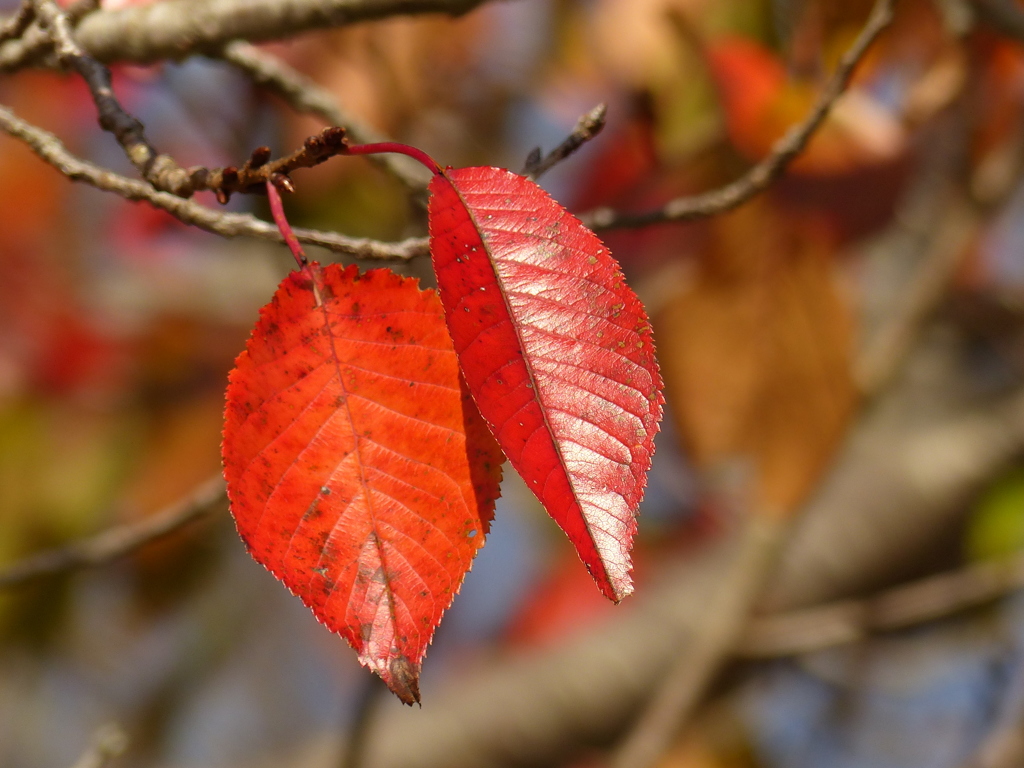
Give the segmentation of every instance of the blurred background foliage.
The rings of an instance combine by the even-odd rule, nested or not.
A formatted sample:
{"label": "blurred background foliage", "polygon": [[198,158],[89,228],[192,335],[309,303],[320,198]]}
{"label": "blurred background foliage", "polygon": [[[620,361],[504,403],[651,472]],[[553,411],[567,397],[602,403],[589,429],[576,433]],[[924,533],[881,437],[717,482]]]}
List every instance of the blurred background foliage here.
{"label": "blurred background foliage", "polygon": [[[817,489],[852,427],[889,387],[914,386],[885,411],[896,425],[926,423],[960,405],[988,403],[1024,387],[1024,54],[1021,44],[980,23],[959,0],[903,0],[893,26],[869,53],[847,95],[785,178],[746,207],[706,221],[602,232],[651,313],[670,400],[635,549],[639,592],[660,563],[702,549],[748,515],[795,516]],[[542,184],[574,212],[604,206],[639,212],[734,179],[804,115],[871,8],[864,0],[516,0],[488,4],[462,18],[398,18],[309,34],[265,47],[330,90],[348,110],[390,137],[422,147],[445,164],[521,166],[532,146],[554,146],[597,101],[609,104],[605,132],[543,178]],[[150,515],[218,472],[224,377],[291,258],[283,248],[192,231],[160,211],[70,183],[11,138],[0,141],[0,564]],[[70,767],[97,726],[116,719],[132,737],[123,766],[326,766],[371,683],[350,652],[247,556],[224,512],[105,568],[50,578],[0,594],[0,765],[10,768]],[[967,765],[993,728],[1021,729],[1024,705],[1024,614],[1019,596],[981,610],[841,649],[745,666],[729,675],[661,764],[665,768],[842,766],[923,768]],[[530,495],[509,477],[491,536],[429,652],[422,689],[425,710],[445,686],[501,658],[597,628],[615,615]],[[261,143],[286,152],[323,126],[267,95],[224,63],[195,57],[180,63],[114,67],[115,88],[156,145],[184,164],[235,165]],[[424,233],[424,213],[398,182],[364,160],[340,158],[295,176],[297,192],[286,201],[294,224],[389,240]],[[981,488],[928,530],[926,549],[869,582],[873,586],[1016,552],[1024,543],[1024,464],[994,467]],[[129,175],[131,169],[110,137],[100,132],[86,89],[73,77],[34,70],[0,78],[0,102],[62,137],[75,152]],[[934,262],[944,266],[911,350],[872,357],[872,344],[911,299],[916,274]],[[430,282],[429,265],[421,259],[401,268]],[[261,201],[237,198],[231,206],[263,213]],[[570,764],[600,764],[585,749]]]}

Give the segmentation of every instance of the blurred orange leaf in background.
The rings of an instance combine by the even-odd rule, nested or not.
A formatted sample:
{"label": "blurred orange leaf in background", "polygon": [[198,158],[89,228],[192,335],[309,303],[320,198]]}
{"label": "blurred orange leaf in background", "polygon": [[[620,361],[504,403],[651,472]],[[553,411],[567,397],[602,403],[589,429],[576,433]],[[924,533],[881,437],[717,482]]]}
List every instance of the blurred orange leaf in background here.
{"label": "blurred orange leaf in background", "polygon": [[698,468],[713,473],[738,458],[754,472],[753,507],[760,511],[792,512],[813,486],[842,435],[856,398],[850,361],[853,328],[849,310],[837,286],[828,239],[822,232],[786,221],[775,214],[764,200],[712,221],[710,246],[677,281],[654,320],[663,370],[680,434]]}

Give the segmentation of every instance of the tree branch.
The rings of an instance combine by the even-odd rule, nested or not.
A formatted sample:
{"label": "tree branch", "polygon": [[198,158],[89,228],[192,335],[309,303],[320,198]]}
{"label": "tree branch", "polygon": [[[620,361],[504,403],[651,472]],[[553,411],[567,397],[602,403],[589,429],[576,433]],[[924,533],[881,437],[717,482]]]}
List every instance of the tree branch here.
{"label": "tree branch", "polygon": [[[67,150],[58,137],[19,118],[7,108],[0,106],[0,129],[25,142],[45,161],[72,180],[86,183],[99,189],[113,192],[129,200],[144,201],[171,214],[181,221],[212,233],[229,238],[242,236],[283,243],[283,238],[276,227],[251,215],[218,211],[166,192],[161,192],[144,182],[124,177],[76,157]],[[294,233],[303,244],[319,246],[354,258],[405,261],[428,253],[426,238],[411,238],[391,244],[364,238],[351,238],[340,234],[297,228]]]}
{"label": "tree branch", "polygon": [[823,90],[811,112],[803,122],[793,127],[776,143],[768,156],[751,168],[740,178],[716,190],[693,196],[674,199],[659,210],[636,214],[619,213],[609,208],[601,208],[580,215],[581,220],[594,229],[640,227],[658,223],[689,221],[723,213],[737,207],[769,187],[803,151],[848,85],[856,68],[872,44],[891,23],[897,0],[877,0],[865,25],[854,42],[841,58],[837,68]]}
{"label": "tree branch", "polygon": [[[244,72],[258,85],[277,95],[297,111],[315,115],[331,126],[342,126],[354,143],[376,143],[388,139],[343,109],[329,92],[304,75],[278,59],[243,41],[235,41],[224,47],[220,53],[221,58]],[[427,172],[418,164],[399,154],[368,155],[368,159],[391,173],[411,192],[422,193],[429,178]]]}
{"label": "tree branch", "polygon": [[973,564],[958,570],[929,577],[891,589],[863,600],[847,600],[772,616],[756,618],[749,624],[735,652],[744,658],[759,659],[807,653],[862,640],[874,633],[898,630],[946,617],[982,606],[1024,588],[1024,553],[1002,561]]}
{"label": "tree branch", "polygon": [[611,768],[647,768],[655,763],[670,746],[674,737],[689,719],[709,686],[729,657],[770,574],[781,551],[788,525],[783,520],[754,516],[746,524],[737,549],[722,579],[717,582],[707,601],[708,608],[703,622],[664,671],[663,680],[610,760]]}
{"label": "tree branch", "polygon": [[[83,20],[76,31],[77,42],[87,54],[102,62],[126,61],[148,63],[166,59],[180,60],[194,54],[218,55],[223,46],[234,40],[244,39],[254,42],[286,38],[302,32],[403,15],[443,13],[455,16],[466,14],[485,0],[277,0],[164,0],[148,5],[92,13]],[[40,53],[38,38],[7,43],[0,50],[0,71],[18,69],[32,62]]]}
{"label": "tree branch", "polygon": [[15,587],[30,581],[75,569],[101,565],[122,557],[151,542],[163,537],[212,512],[225,501],[224,481],[219,474],[197,487],[189,496],[138,522],[109,529],[90,538],[76,542],[64,547],[35,554],[0,571],[0,589]]}

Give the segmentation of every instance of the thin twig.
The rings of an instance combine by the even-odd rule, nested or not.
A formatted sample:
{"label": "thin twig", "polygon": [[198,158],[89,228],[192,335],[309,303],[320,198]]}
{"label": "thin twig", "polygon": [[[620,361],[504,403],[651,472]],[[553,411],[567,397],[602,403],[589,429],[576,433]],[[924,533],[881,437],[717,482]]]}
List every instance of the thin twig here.
{"label": "thin twig", "polygon": [[854,42],[841,58],[837,68],[824,88],[811,112],[803,122],[791,128],[773,147],[769,155],[738,179],[716,190],[693,196],[674,199],[659,210],[635,214],[620,213],[610,208],[601,208],[583,214],[579,217],[591,227],[597,229],[639,227],[665,222],[689,221],[723,213],[737,207],[769,187],[803,151],[848,85],[857,66],[873,43],[892,21],[897,0],[877,0],[867,22]]}
{"label": "thin twig", "polygon": [[16,12],[11,16],[5,19],[0,25],[0,43],[21,37],[33,20],[35,16],[34,6],[32,0],[23,0],[22,4]]}
{"label": "thin twig", "polygon": [[187,496],[155,514],[135,523],[114,527],[92,537],[60,548],[35,554],[0,571],[0,589],[10,588],[41,578],[77,569],[103,565],[126,555],[149,543],[180,529],[189,523],[208,515],[222,504],[225,498],[224,480],[219,475],[206,481]]}
{"label": "thin twig", "polygon": [[896,587],[864,599],[846,600],[782,614],[752,619],[736,648],[738,656],[759,659],[801,654],[859,641],[875,633],[899,630],[950,616],[982,606],[1024,588],[1024,553],[1004,560],[979,563]]}
{"label": "thin twig", "polygon": [[129,743],[128,737],[120,726],[115,723],[108,723],[97,730],[93,736],[90,744],[85,751],[74,764],[72,768],[103,768],[113,759],[124,753],[128,747]]}
{"label": "thin twig", "polygon": [[573,130],[566,139],[545,156],[541,156],[541,150],[538,146],[531,152],[521,174],[535,180],[555,165],[570,156],[586,143],[598,135],[605,126],[607,111],[606,105],[602,102],[588,112],[581,116]]}
{"label": "thin twig", "polygon": [[754,517],[748,521],[727,574],[707,600],[708,611],[699,631],[692,637],[689,645],[681,649],[667,670],[656,692],[612,757],[611,768],[649,768],[668,748],[675,735],[692,713],[709,685],[731,653],[782,549],[788,527],[785,522],[774,518]]}
{"label": "thin twig", "polygon": [[[235,41],[223,47],[219,57],[246,73],[256,84],[277,95],[297,111],[315,115],[331,126],[343,126],[351,140],[357,143],[375,143],[388,140],[387,138],[346,111],[338,104],[331,93],[279,59],[244,41]],[[423,192],[429,177],[423,168],[401,156],[392,154],[368,156],[371,161],[390,172],[411,192]]]}
{"label": "thin twig", "polygon": [[[183,222],[224,237],[251,237],[279,243],[284,241],[276,226],[250,215],[218,211],[166,192],[160,192],[147,183],[122,176],[83,160],[68,152],[58,137],[19,118],[7,108],[0,106],[0,129],[25,142],[44,160],[72,180],[86,183],[99,189],[113,192],[128,200],[144,201],[171,214]],[[336,233],[297,228],[295,234],[302,244],[322,246],[334,252],[364,259],[405,261],[428,253],[426,238],[411,238],[391,244],[366,238],[352,238]]]}

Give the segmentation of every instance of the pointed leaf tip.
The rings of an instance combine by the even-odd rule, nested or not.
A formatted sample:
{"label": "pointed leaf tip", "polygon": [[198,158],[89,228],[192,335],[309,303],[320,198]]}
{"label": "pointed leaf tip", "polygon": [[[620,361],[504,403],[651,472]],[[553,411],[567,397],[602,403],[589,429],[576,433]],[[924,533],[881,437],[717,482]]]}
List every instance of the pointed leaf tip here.
{"label": "pointed leaf tip", "polygon": [[429,214],[432,258],[446,318],[469,389],[504,453],[570,539],[603,593],[616,602],[632,592],[630,551],[664,401],[648,317],[608,250],[592,232],[531,181],[501,168],[475,167],[447,171],[432,180]]}
{"label": "pointed leaf tip", "polygon": [[403,703],[407,705],[420,704],[420,694],[418,684],[420,665],[412,665],[406,657],[399,655],[390,660],[388,666],[388,685]]}
{"label": "pointed leaf tip", "polygon": [[222,453],[232,514],[250,553],[300,598],[328,628],[342,635],[356,650],[362,663],[374,670],[406,704],[418,701],[418,674],[427,645],[487,533],[497,495],[502,458],[465,389],[437,295],[383,269],[359,275],[355,268],[311,266],[288,276],[265,308],[229,379]]}

